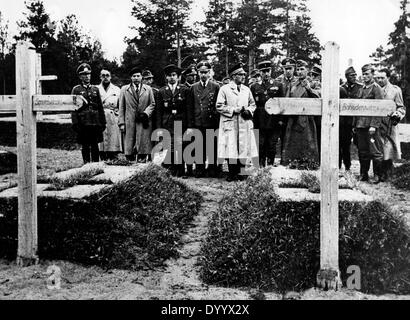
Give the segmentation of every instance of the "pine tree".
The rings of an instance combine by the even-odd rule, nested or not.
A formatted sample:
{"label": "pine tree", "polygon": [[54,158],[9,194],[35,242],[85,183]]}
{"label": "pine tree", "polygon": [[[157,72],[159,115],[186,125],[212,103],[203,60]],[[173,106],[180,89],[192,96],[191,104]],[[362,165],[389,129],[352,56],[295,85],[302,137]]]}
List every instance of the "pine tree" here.
{"label": "pine tree", "polygon": [[138,35],[131,39],[127,39],[128,44],[134,44],[139,53],[132,65],[150,69],[158,81],[162,84],[164,78],[162,70],[164,66],[170,63],[178,64],[182,59],[181,47],[187,40],[190,34],[188,31],[187,21],[189,16],[192,0],[132,0],[134,5],[132,9],[132,15],[143,25],[130,27],[137,31]]}
{"label": "pine tree", "polygon": [[19,35],[15,36],[15,40],[29,40],[35,46],[37,50],[45,49],[53,37],[55,32],[55,22],[50,20],[50,16],[45,10],[42,0],[31,0],[29,1],[25,1],[25,5],[28,12],[24,12],[25,20],[18,21],[17,24],[20,31]]}

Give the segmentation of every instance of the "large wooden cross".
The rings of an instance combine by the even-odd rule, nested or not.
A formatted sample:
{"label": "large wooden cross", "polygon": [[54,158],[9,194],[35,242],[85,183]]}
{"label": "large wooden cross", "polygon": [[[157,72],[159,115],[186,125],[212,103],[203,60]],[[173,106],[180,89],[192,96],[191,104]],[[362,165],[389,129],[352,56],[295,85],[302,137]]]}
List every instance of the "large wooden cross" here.
{"label": "large wooden cross", "polygon": [[[283,98],[271,100],[268,105],[273,109],[278,109],[283,115],[322,115],[321,173],[320,270],[318,274],[318,284],[324,288],[333,289],[338,289],[341,285],[338,261],[338,237],[339,233],[338,218],[338,171],[339,141],[339,115],[350,116],[385,116],[396,108],[395,104],[391,101],[385,100],[339,100],[339,79],[338,75],[339,57],[339,47],[336,43],[330,42],[325,45],[323,65],[322,99],[309,99]],[[68,95],[39,95],[36,86],[42,80],[56,79],[52,76],[42,76],[36,69],[39,59],[29,42],[18,42],[16,54],[16,96],[0,96],[0,112],[16,112],[17,134],[18,172],[18,242],[17,263],[22,266],[34,263],[38,260],[37,251],[38,245],[37,238],[36,153],[36,112],[69,112],[77,109],[80,104],[76,96]]]}
{"label": "large wooden cross", "polygon": [[41,81],[56,80],[57,76],[41,76],[41,55],[36,53],[34,46],[25,40],[17,43],[16,54],[16,96],[0,96],[0,113],[16,113],[17,150],[18,184],[18,242],[17,263],[21,266],[29,265],[38,262],[37,209],[37,196],[36,192],[37,178],[36,133],[36,114],[42,112],[67,112],[75,110],[81,105],[81,99],[71,95],[41,95]]}
{"label": "large wooden cross", "polygon": [[296,115],[311,115],[322,116],[321,127],[321,181],[320,228],[320,269],[317,275],[317,285],[323,288],[336,290],[341,287],[341,280],[339,268],[339,250],[338,246],[339,236],[338,191],[339,157],[339,116],[386,116],[391,112],[397,110],[394,102],[390,100],[339,99],[339,46],[334,42],[328,42],[323,53],[322,70],[322,99],[300,98],[280,98],[267,100],[266,111],[271,114]]}

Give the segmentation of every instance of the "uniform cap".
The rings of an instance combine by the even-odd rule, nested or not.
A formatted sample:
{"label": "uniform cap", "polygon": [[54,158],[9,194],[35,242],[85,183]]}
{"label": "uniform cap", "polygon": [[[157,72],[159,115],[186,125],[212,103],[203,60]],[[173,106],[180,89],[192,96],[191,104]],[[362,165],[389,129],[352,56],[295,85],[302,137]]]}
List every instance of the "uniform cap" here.
{"label": "uniform cap", "polygon": [[173,64],[172,64],[165,66],[163,70],[165,74],[165,75],[169,75],[174,72],[178,74],[179,75],[181,74],[182,70],[182,69]]}
{"label": "uniform cap", "polygon": [[296,63],[297,67],[308,67],[308,63],[306,61],[300,59],[299,61],[298,59]]}
{"label": "uniform cap", "polygon": [[90,65],[86,63],[83,63],[79,65],[77,69],[77,74],[89,74],[91,73],[91,69]]}
{"label": "uniform cap", "polygon": [[283,67],[288,66],[294,66],[296,65],[296,61],[294,59],[290,58],[287,58],[283,59],[281,63]]}
{"label": "uniform cap", "polygon": [[258,63],[258,68],[261,72],[262,71],[266,69],[270,69],[271,67],[271,61],[267,60],[268,61],[262,61]]}
{"label": "uniform cap", "polygon": [[254,69],[250,74],[251,79],[253,77],[255,77],[259,75],[260,77],[261,73],[259,69]]}
{"label": "uniform cap", "polygon": [[200,61],[197,65],[196,67],[197,69],[198,70],[207,70],[211,69],[211,65],[208,61],[202,60],[204,61]]}
{"label": "uniform cap", "polygon": [[363,73],[369,70],[370,70],[374,71],[374,67],[370,64],[366,64],[362,67],[362,71]]}
{"label": "uniform cap", "polygon": [[186,69],[181,73],[185,76],[196,75],[197,75],[197,72],[194,64],[191,65]]}
{"label": "uniform cap", "polygon": [[314,74],[320,75],[322,74],[322,70],[320,66],[316,65],[315,64],[312,68],[311,73]]}
{"label": "uniform cap", "polygon": [[355,69],[351,66],[349,67],[345,70],[345,75],[354,74],[352,73],[356,74],[356,73]]}
{"label": "uniform cap", "polygon": [[142,73],[142,77],[145,78],[153,78],[153,75],[150,70],[144,70]]}
{"label": "uniform cap", "polygon": [[229,69],[229,73],[231,76],[236,74],[239,73],[244,73],[246,74],[245,70],[243,68],[243,64],[241,63],[239,63],[235,65]]}

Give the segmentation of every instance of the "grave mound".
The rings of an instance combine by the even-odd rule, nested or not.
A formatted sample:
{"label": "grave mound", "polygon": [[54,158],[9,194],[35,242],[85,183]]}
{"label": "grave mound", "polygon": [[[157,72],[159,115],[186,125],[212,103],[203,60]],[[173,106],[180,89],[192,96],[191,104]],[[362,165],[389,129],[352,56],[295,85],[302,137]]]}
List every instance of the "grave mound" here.
{"label": "grave mound", "polygon": [[[102,266],[108,268],[127,268],[134,269],[151,267],[162,264],[164,260],[177,256],[178,241],[189,223],[198,212],[201,201],[201,196],[170,176],[166,170],[156,165],[145,165],[143,170],[138,171],[125,180],[121,179],[115,180],[117,168],[111,167],[113,184],[102,188],[98,185],[88,186],[80,185],[61,191],[44,191],[48,185],[43,185],[43,191],[39,190],[38,207],[38,218],[39,256],[43,259],[58,259]],[[0,257],[14,259],[17,251],[17,199],[15,191],[5,190],[0,198]],[[81,190],[90,193],[85,197],[79,197],[78,194]],[[65,193],[67,197],[60,197]]]}
{"label": "grave mound", "polygon": [[[207,284],[216,284],[231,287],[250,287],[281,292],[298,291],[315,286],[316,275],[319,269],[320,253],[320,196],[306,190],[292,196],[293,189],[278,189],[270,171],[260,171],[258,175],[243,182],[222,199],[219,212],[211,217],[207,236],[202,246],[201,277]],[[378,201],[369,201],[368,197],[356,197],[352,194],[346,197],[339,196],[339,223],[340,228],[339,245],[339,261],[343,284],[346,285],[347,267],[355,264],[361,268],[361,290],[368,293],[410,293],[410,231],[403,218]],[[339,190],[339,195],[344,191],[353,192],[353,190]]]}

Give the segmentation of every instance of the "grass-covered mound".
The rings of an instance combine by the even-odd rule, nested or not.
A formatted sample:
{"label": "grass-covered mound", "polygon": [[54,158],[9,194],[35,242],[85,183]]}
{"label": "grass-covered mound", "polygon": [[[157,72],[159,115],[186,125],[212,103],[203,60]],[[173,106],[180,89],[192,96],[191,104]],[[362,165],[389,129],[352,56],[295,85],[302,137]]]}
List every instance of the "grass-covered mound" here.
{"label": "grass-covered mound", "polygon": [[[38,198],[39,256],[43,259],[63,259],[88,264],[94,264],[110,268],[135,268],[159,265],[166,259],[177,255],[178,242],[187,225],[198,212],[201,200],[200,195],[172,178],[166,170],[151,164],[146,170],[119,184],[92,196],[84,201],[65,200],[50,198]],[[14,259],[17,251],[17,198],[6,201],[2,200],[0,204],[0,256]]]}
{"label": "grass-covered mound", "polygon": [[[303,202],[280,202],[274,192],[269,174],[261,172],[255,177],[248,179],[222,199],[219,212],[211,218],[207,237],[202,247],[201,276],[205,283],[239,287],[245,286],[278,291],[301,290],[314,286],[317,273],[319,269],[320,225],[320,203],[307,201]],[[403,293],[410,293],[410,232],[403,219],[390,211],[386,206],[378,202],[373,202],[366,204],[342,202],[340,206],[340,267],[344,284],[347,277],[346,272],[348,265],[358,265],[361,270],[361,281],[362,291],[372,293],[390,292]]]}
{"label": "grass-covered mound", "polygon": [[410,162],[407,162],[393,169],[391,183],[397,188],[406,190],[410,190]]}

